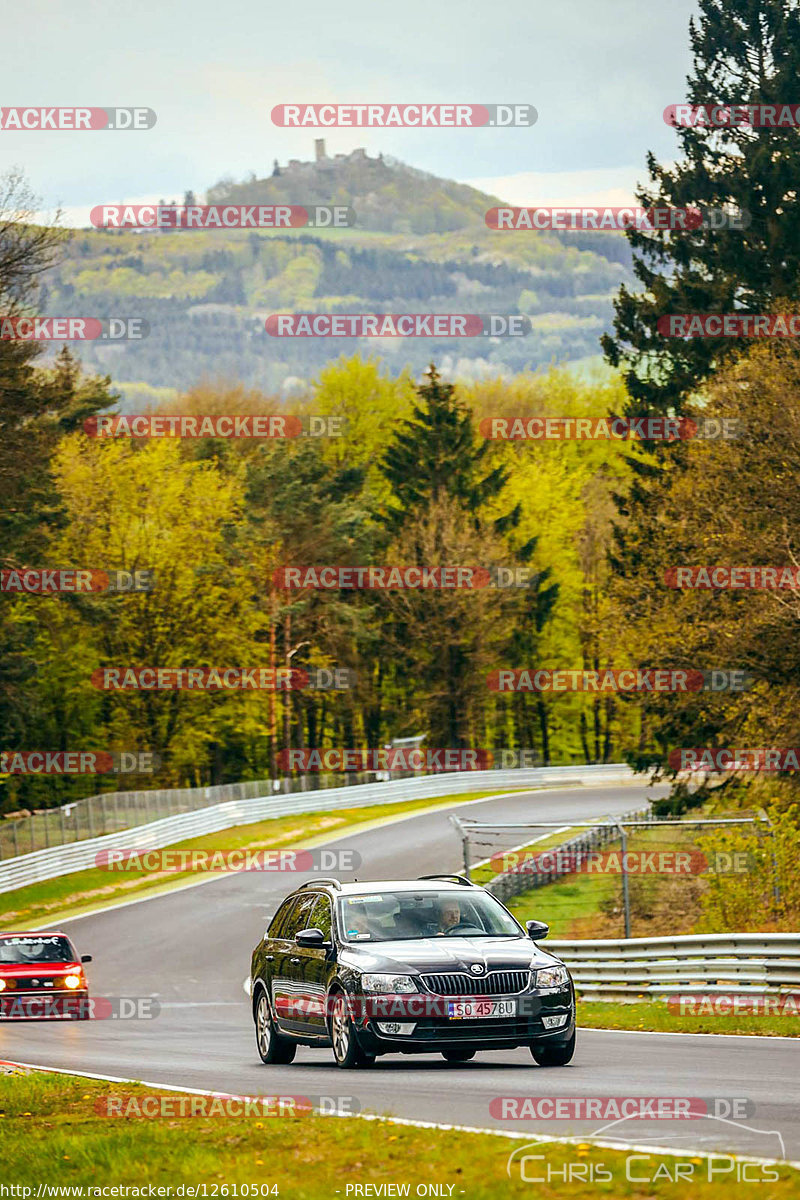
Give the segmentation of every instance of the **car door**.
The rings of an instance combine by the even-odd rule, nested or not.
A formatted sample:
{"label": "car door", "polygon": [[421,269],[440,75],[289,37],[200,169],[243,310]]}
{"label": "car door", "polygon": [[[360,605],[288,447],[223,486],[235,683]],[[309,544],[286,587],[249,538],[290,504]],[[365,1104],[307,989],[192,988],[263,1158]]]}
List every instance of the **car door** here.
{"label": "car door", "polygon": [[297,931],[308,926],[308,920],[319,893],[308,892],[297,895],[273,943],[274,962],[272,992],[273,1010],[278,1026],[288,1032],[305,1032],[308,1026],[306,1018],[307,1001],[304,994],[303,961],[295,941]]}
{"label": "car door", "polygon": [[308,1006],[305,1011],[308,1033],[323,1037],[327,1037],[326,1006],[328,982],[332,969],[332,913],[330,897],[319,893],[305,928],[320,928],[329,944],[325,947],[296,947],[295,954],[301,958],[302,974]]}
{"label": "car door", "polygon": [[273,995],[272,986],[275,973],[276,943],[280,942],[281,935],[289,914],[294,905],[296,897],[291,895],[281,903],[270,921],[263,938],[254,955],[253,962],[253,980],[260,978],[266,984],[269,996]]}

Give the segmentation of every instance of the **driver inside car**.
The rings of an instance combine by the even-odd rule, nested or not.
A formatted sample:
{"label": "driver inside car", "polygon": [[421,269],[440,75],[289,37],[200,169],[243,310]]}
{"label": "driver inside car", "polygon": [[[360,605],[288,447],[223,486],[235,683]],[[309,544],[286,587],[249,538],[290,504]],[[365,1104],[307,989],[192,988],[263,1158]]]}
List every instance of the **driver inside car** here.
{"label": "driver inside car", "polygon": [[447,933],[461,923],[461,918],[460,907],[457,901],[446,898],[440,905],[438,934],[442,935]]}

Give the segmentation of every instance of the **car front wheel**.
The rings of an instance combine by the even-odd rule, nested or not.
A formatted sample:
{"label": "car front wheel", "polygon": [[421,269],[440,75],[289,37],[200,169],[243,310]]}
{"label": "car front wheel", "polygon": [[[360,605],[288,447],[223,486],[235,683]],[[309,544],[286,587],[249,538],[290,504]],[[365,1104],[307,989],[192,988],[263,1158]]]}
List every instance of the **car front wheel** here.
{"label": "car front wheel", "polygon": [[541,1066],[563,1066],[568,1064],[574,1055],[576,1040],[574,1031],[571,1037],[566,1043],[553,1045],[546,1043],[532,1043],[530,1048],[534,1060]]}
{"label": "car front wheel", "polygon": [[265,1064],[289,1064],[294,1060],[297,1048],[296,1043],[281,1036],[275,1031],[266,994],[262,989],[257,1002],[255,1020],[257,1045],[260,1057]]}
{"label": "car front wheel", "polygon": [[338,991],[333,998],[330,1026],[330,1033],[334,1056],[337,1066],[343,1069],[372,1065],[376,1057],[366,1055],[358,1045],[348,1009],[347,999],[344,993]]}

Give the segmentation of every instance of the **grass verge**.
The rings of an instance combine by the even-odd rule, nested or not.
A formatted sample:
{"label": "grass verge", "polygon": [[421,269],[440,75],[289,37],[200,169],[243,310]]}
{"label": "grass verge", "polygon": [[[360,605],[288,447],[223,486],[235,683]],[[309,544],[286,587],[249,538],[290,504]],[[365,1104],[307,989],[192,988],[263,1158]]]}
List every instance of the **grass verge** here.
{"label": "grass verge", "polygon": [[[4,1133],[3,1172],[5,1183],[35,1190],[43,1183],[60,1189],[83,1185],[85,1198],[102,1186],[162,1187],[199,1189],[193,1195],[205,1196],[277,1195],[295,1200],[330,1200],[333,1196],[425,1194],[492,1200],[497,1196],[550,1198],[564,1195],[566,1170],[570,1200],[588,1200],[598,1195],[679,1200],[686,1195],[687,1179],[675,1180],[677,1161],[691,1174],[692,1195],[700,1200],[723,1200],[736,1177],[735,1164],[724,1155],[707,1161],[686,1151],[674,1157],[651,1153],[630,1164],[637,1181],[627,1179],[625,1151],[594,1147],[585,1142],[569,1145],[544,1143],[529,1151],[545,1158],[527,1165],[528,1179],[521,1179],[518,1166],[506,1174],[509,1155],[527,1142],[452,1130],[421,1129],[378,1121],[307,1116],[284,1118],[109,1118],[98,1115],[94,1106],[112,1093],[141,1097],[150,1092],[138,1085],[117,1085],[67,1076],[32,1073],[0,1077],[0,1124]],[[770,1200],[787,1200],[797,1194],[797,1172],[789,1167],[752,1165],[751,1175],[771,1172]],[[408,1191],[376,1190],[381,1184],[408,1185]],[[531,1186],[531,1176],[552,1176],[552,1182]]]}
{"label": "grass verge", "polygon": [[[0,929],[21,928],[26,925],[49,923],[144,895],[161,894],[204,877],[195,872],[149,872],[135,867],[122,872],[93,868],[0,894]],[[172,844],[171,849],[255,849],[306,848],[323,843],[344,832],[357,832],[367,826],[384,823],[398,817],[448,807],[454,803],[479,799],[498,794],[496,790],[420,800],[291,815],[235,827]],[[119,848],[134,848],[136,830],[120,831],[118,843]],[[457,852],[455,834],[452,845]]]}
{"label": "grass verge", "polygon": [[653,1000],[637,1002],[582,1001],[578,1000],[578,1023],[583,1027],[638,1031],[725,1034],[800,1037],[800,1015],[769,1013],[748,1014],[748,1012],[730,1013],[680,1012],[668,1007],[665,1002]]}

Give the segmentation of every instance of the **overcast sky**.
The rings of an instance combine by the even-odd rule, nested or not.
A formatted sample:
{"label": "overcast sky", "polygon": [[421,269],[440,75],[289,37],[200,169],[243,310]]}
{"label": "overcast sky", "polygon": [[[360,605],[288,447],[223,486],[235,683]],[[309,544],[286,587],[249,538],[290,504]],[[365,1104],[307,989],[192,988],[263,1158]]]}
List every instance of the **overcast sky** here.
{"label": "overcast sky", "polygon": [[[664,161],[676,156],[676,134],[662,121],[664,107],[685,98],[685,78],[689,70],[688,21],[696,0],[555,0],[506,0],[498,4],[465,0],[347,0],[276,3],[272,0],[145,0],[127,7],[104,0],[26,0],[25,6],[3,0],[0,74],[3,106],[144,105],[157,111],[157,126],[146,132],[0,132],[0,170],[19,164],[48,209],[61,204],[75,221],[95,204],[156,198],[179,199],[188,187],[200,193],[221,177],[269,173],[274,159],[312,158],[314,137],[325,136],[328,154],[364,146],[371,156],[382,151],[435,174],[477,184],[517,204],[625,202],[644,173],[644,153],[650,148]],[[460,130],[282,129],[272,126],[270,111],[279,102],[530,102],[539,112],[533,128]]]}

